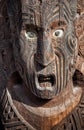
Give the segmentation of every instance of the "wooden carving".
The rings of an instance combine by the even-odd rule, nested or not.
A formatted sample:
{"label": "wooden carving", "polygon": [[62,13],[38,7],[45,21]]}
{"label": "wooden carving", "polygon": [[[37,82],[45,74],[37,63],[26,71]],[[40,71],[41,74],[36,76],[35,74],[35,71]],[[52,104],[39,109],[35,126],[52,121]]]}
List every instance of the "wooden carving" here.
{"label": "wooden carving", "polygon": [[[3,130],[84,130],[84,99],[81,87],[74,85],[73,80],[76,80],[77,75],[76,69],[82,73],[82,78],[84,75],[84,58],[83,31],[84,27],[83,23],[84,17],[82,4],[83,5],[83,1],[71,0],[4,0],[0,2],[0,23],[1,27],[0,32],[0,79],[0,112],[1,110],[0,116],[3,127]],[[81,63],[78,62],[81,58]]]}

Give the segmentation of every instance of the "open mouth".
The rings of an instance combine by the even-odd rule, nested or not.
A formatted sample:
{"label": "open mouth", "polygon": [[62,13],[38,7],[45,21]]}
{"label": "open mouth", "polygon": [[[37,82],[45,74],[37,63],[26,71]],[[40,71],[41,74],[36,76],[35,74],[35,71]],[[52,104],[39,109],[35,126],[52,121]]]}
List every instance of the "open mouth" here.
{"label": "open mouth", "polygon": [[40,74],[39,76],[38,74],[38,82],[40,87],[42,88],[46,88],[53,87],[55,83],[55,76],[53,75],[44,75]]}

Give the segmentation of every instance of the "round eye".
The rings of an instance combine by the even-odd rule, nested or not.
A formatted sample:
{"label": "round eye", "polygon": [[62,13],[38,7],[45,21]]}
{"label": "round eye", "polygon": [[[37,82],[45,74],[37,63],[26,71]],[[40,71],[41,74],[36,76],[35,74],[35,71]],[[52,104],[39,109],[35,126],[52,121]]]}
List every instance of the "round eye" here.
{"label": "round eye", "polygon": [[53,34],[54,38],[55,37],[61,38],[63,36],[64,32],[62,29],[58,29],[60,30],[56,30]]}
{"label": "round eye", "polygon": [[25,32],[25,37],[28,39],[35,39],[37,37],[36,34],[37,33],[31,32]]}

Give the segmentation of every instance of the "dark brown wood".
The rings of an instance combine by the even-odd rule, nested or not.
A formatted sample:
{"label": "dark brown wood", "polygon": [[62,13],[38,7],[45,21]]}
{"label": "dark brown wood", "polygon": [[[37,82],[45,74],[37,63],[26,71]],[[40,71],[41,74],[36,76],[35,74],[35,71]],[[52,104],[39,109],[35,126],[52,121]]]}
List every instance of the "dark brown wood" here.
{"label": "dark brown wood", "polygon": [[36,0],[1,0],[0,3],[0,118],[5,130],[84,130],[84,68],[84,31],[83,33],[84,27],[84,8],[84,4],[83,0]]}

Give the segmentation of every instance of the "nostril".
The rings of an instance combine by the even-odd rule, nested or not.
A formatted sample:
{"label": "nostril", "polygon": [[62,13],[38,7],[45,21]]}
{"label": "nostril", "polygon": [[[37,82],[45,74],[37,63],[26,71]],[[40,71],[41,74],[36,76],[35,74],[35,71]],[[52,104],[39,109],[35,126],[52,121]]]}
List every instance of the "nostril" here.
{"label": "nostril", "polygon": [[35,61],[41,65],[41,66],[45,67],[52,63],[55,59],[55,54],[53,55],[54,54],[48,55],[47,53],[44,55],[43,55],[40,53],[37,54],[36,52],[35,57]]}
{"label": "nostril", "polygon": [[36,53],[35,55],[34,58],[35,56],[34,60],[35,68],[37,72],[42,70],[46,67],[44,65],[39,62],[39,57],[37,57]]}

